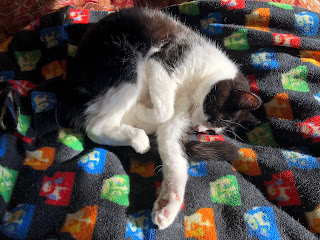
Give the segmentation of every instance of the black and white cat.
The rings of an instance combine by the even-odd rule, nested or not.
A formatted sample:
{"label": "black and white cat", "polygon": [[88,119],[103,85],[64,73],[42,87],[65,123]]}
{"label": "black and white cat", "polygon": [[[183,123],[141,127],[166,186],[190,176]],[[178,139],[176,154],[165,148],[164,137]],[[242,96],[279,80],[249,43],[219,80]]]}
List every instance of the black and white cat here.
{"label": "black and white cat", "polygon": [[255,95],[251,93],[247,81],[239,71],[237,65],[211,41],[197,34],[183,24],[159,11],[135,8],[119,11],[110,15],[91,27],[82,40],[77,51],[75,69],[69,75],[70,87],[66,89],[68,97],[66,101],[69,107],[68,113],[73,119],[74,126],[83,128],[91,140],[99,144],[115,146],[130,146],[138,153],[146,153],[150,147],[148,134],[156,133],[158,147],[163,167],[163,180],[160,194],[154,205],[152,213],[153,222],[161,229],[168,227],[174,220],[183,202],[186,184],[188,176],[187,171],[188,167],[187,156],[181,141],[192,127],[199,131],[212,130],[219,134],[247,118],[250,111],[259,107],[262,101]]}

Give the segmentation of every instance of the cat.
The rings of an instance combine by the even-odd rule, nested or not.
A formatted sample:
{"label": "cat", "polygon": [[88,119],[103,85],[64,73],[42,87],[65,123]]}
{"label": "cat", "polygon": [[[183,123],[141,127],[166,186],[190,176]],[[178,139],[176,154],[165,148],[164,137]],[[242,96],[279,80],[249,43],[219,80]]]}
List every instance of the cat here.
{"label": "cat", "polygon": [[64,104],[68,110],[63,113],[72,123],[72,127],[84,129],[88,137],[95,143],[112,146],[131,146],[139,155],[149,151],[150,145],[148,134],[156,134],[158,149],[162,162],[163,180],[160,193],[153,206],[152,219],[159,229],[167,228],[175,219],[183,202],[187,180],[188,158],[182,142],[191,127],[199,132],[212,131],[219,135],[230,128],[235,128],[238,123],[252,116],[250,111],[258,108],[261,104],[260,98],[251,92],[247,81],[235,63],[212,41],[197,33],[174,18],[160,11],[141,8],[122,9],[111,14],[92,26],[85,34],[79,45],[74,61],[74,65],[70,69],[68,77],[69,86],[65,89],[66,97]]}

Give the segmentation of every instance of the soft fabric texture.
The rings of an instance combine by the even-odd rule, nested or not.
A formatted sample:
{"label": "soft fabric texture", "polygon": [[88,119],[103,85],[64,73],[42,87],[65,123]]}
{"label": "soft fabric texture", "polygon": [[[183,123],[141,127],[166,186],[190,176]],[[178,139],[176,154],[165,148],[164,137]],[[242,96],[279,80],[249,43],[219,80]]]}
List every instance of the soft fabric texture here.
{"label": "soft fabric texture", "polygon": [[[59,9],[68,5],[71,5],[79,8],[91,10],[103,10],[107,11],[130,7],[134,5],[140,6],[159,7],[164,7],[191,1],[189,0],[135,0],[137,1],[131,0],[43,0],[39,1],[31,0],[5,0],[0,2],[0,43],[4,42],[9,37],[35,19],[40,17],[48,13]],[[290,4],[291,5],[305,8],[316,12],[320,12],[320,4],[318,0],[270,0],[270,2]],[[261,1],[269,1],[267,0],[258,0]]]}
{"label": "soft fabric texture", "polygon": [[90,10],[97,10],[112,11],[121,8],[131,7],[135,4],[133,0],[40,0],[5,0],[0,2],[0,44],[4,41],[10,36],[17,32],[22,28],[32,21],[47,14],[51,12],[56,11],[68,5],[71,5],[78,8]]}
{"label": "soft fabric texture", "polygon": [[239,148],[239,158],[230,163],[223,161],[205,162],[193,155],[190,160],[189,174],[184,203],[174,223],[166,230],[156,230],[151,220],[151,210],[162,178],[159,158],[153,152],[141,156],[134,154],[130,148],[113,148],[93,144],[83,134],[59,127],[59,97],[65,83],[68,64],[73,58],[80,38],[90,22],[95,22],[108,13],[96,11],[82,11],[69,6],[35,21],[4,44],[0,50],[1,108],[2,130],[0,138],[0,205],[2,221],[0,238],[31,239],[180,239],[192,237],[196,239],[293,239],[319,239],[320,227],[319,163],[320,135],[320,92],[319,81],[320,71],[319,14],[307,10],[286,5],[272,3],[235,1],[235,5],[228,2],[215,0],[210,3],[194,2],[168,8],[171,13],[178,16],[189,25],[217,41],[240,66],[243,72],[248,78],[253,92],[260,96],[264,102],[263,106],[253,113],[262,121],[257,127],[240,128],[236,133],[239,137],[199,134],[190,134],[190,140],[203,142],[210,141],[230,141]]}

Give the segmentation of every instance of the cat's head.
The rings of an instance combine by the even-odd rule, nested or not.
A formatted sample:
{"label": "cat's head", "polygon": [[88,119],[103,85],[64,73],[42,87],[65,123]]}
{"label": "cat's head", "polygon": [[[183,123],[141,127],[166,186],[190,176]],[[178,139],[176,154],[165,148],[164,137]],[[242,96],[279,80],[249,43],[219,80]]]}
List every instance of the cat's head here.
{"label": "cat's head", "polygon": [[254,123],[258,121],[249,111],[259,108],[262,102],[260,98],[251,92],[248,82],[242,74],[238,73],[234,79],[223,80],[218,82],[212,86],[208,94],[204,97],[203,101],[202,108],[199,107],[196,111],[192,113],[191,122],[192,126],[199,132],[203,132],[209,130],[213,130],[216,134],[220,134],[229,129],[235,129],[242,122],[248,121]]}

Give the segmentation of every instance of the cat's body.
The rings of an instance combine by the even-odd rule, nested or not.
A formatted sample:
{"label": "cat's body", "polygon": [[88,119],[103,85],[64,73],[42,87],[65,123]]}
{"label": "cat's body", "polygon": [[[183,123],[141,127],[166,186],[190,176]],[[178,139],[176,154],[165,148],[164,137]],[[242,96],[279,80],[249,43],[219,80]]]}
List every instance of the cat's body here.
{"label": "cat's body", "polygon": [[189,128],[195,128],[201,131],[212,129],[218,133],[222,132],[234,122],[239,121],[247,115],[249,110],[257,108],[260,104],[260,100],[252,94],[246,81],[240,73],[237,66],[213,43],[201,37],[185,26],[160,12],[142,9],[128,9],[113,14],[102,20],[91,29],[80,44],[76,58],[77,62],[77,71],[73,71],[70,77],[72,85],[68,91],[69,98],[68,103],[74,111],[70,111],[76,126],[84,127],[89,138],[96,143],[114,146],[131,146],[139,153],[146,153],[150,147],[148,134],[155,133],[157,137],[158,147],[163,164],[163,181],[160,194],[154,205],[152,215],[154,223],[161,229],[165,228],[173,222],[183,202],[188,166],[187,157],[181,142]]}

